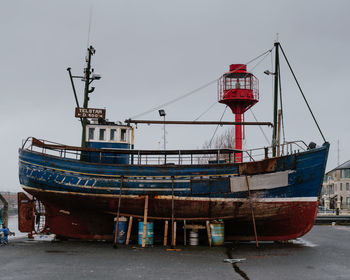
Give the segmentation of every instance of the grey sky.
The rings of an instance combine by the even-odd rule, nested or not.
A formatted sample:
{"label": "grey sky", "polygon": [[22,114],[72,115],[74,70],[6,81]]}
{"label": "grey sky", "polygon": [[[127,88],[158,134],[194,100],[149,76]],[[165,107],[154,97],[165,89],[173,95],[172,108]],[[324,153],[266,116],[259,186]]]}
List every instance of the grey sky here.
{"label": "grey sky", "polygon": [[[349,112],[349,68],[350,32],[349,1],[142,1],[62,1],[3,1],[0,13],[0,77],[1,85],[0,120],[1,136],[0,140],[1,170],[0,190],[18,191],[18,148],[26,137],[33,136],[61,143],[80,145],[81,129],[78,120],[74,118],[74,100],[66,68],[71,66],[73,74],[82,74],[87,40],[90,6],[93,11],[90,41],[97,51],[93,59],[95,71],[102,74],[102,79],[95,82],[96,90],[91,96],[90,107],[107,108],[107,117],[111,120],[123,120],[184,94],[217,78],[228,70],[229,64],[246,62],[272,47],[276,33],[280,33],[280,41],[289,58],[304,91],[327,139],[332,144],[327,170],[337,165],[337,140],[340,140],[340,163],[350,159],[350,132],[348,128]],[[281,68],[287,139],[312,141],[322,145],[322,140],[285,65]],[[217,100],[217,92],[215,84],[196,94],[166,108],[168,120],[193,120]],[[215,128],[168,127],[168,148],[198,148],[211,137]],[[264,69],[271,69],[271,57],[267,58],[252,71],[260,80],[260,102],[252,108],[259,121],[272,121],[272,87],[271,78],[263,74]],[[162,133],[159,126],[139,126],[136,132],[136,148],[158,148]],[[246,147],[260,147],[268,145],[258,128],[246,128]],[[206,120],[218,120],[224,109],[223,105],[217,104],[201,119]],[[148,119],[159,119],[158,112],[143,116]],[[233,115],[228,110],[223,120],[233,120]],[[80,98],[82,97],[82,84],[76,80]],[[246,121],[252,120],[251,112],[246,112]],[[264,129],[270,138],[271,129]],[[248,66],[248,71],[254,67],[254,63]]]}

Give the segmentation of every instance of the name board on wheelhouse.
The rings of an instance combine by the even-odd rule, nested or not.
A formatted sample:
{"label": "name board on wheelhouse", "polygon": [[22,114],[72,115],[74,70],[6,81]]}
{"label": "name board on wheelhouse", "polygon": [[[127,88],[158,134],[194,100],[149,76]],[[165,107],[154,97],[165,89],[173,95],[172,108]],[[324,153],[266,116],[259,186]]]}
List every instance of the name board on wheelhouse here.
{"label": "name board on wheelhouse", "polygon": [[106,110],[105,109],[89,108],[80,108],[76,107],[75,110],[75,117],[80,118],[101,118],[105,119]]}

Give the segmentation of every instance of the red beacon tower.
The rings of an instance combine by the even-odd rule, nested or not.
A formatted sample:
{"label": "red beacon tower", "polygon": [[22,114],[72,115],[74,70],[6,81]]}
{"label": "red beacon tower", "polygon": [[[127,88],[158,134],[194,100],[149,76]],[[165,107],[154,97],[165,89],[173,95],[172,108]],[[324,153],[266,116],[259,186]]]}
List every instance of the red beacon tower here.
{"label": "red beacon tower", "polygon": [[[245,64],[231,64],[228,72],[226,73],[218,80],[218,101],[230,107],[235,117],[235,121],[240,123],[244,121],[244,112],[246,111],[259,101],[258,79],[251,73],[247,72],[247,68]],[[242,141],[244,138],[244,133],[241,132],[244,126],[240,124],[235,124],[235,149],[242,150]],[[236,153],[235,162],[242,162],[242,153]]]}

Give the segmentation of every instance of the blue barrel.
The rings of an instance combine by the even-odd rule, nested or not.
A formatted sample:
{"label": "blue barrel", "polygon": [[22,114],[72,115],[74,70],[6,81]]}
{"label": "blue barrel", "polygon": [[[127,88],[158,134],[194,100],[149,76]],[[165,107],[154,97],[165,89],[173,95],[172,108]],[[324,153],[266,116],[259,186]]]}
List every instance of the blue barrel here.
{"label": "blue barrel", "polygon": [[0,244],[7,244],[8,242],[9,229],[7,228],[3,228],[1,229],[0,230]]}
{"label": "blue barrel", "polygon": [[211,224],[210,225],[212,241],[212,244],[217,246],[224,245],[224,223],[213,223]]}
{"label": "blue barrel", "polygon": [[[148,246],[153,245],[153,241],[154,231],[153,232],[154,227],[154,223],[152,222],[148,222],[146,226],[146,234],[145,245]],[[143,222],[139,222],[138,240],[138,244],[141,246],[142,245],[143,235]]]}
{"label": "blue barrel", "polygon": [[[118,223],[118,228],[117,232],[118,236],[117,241],[118,244],[125,244],[126,239],[127,227],[128,227],[127,218],[123,217],[120,217]],[[116,225],[116,218],[115,220],[114,229]]]}

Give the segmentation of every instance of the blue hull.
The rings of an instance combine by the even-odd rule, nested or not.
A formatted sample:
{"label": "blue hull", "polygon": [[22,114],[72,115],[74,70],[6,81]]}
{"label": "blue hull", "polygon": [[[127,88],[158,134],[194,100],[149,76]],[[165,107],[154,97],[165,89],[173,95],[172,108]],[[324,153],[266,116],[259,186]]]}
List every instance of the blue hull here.
{"label": "blue hull", "polygon": [[[182,165],[133,165],[93,163],[58,157],[25,149],[19,149],[19,178],[23,189],[41,200],[51,214],[50,228],[61,234],[81,238],[99,238],[108,234],[109,223],[116,214],[118,196],[122,199],[120,211],[124,215],[143,217],[144,198],[147,194],[150,199],[149,216],[153,219],[170,219],[171,213],[172,190],[174,194],[176,220],[215,219],[227,219],[227,236],[234,236],[239,239],[252,239],[251,215],[248,198],[248,190],[250,186],[259,238],[261,240],[283,240],[297,237],[305,233],[312,227],[317,210],[318,200],[330,145],[326,143],[322,147],[295,154],[253,162],[224,164]],[[65,222],[60,210],[70,213],[71,219],[85,225],[78,234],[66,229],[65,233],[61,232],[55,224]],[[96,219],[105,220],[108,225],[101,226],[101,232],[84,233],[88,221],[83,217],[88,214]],[[292,222],[300,224],[296,226],[285,225]],[[231,229],[239,226],[239,230]]]}

